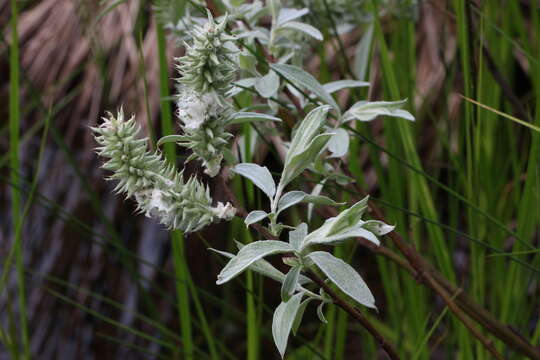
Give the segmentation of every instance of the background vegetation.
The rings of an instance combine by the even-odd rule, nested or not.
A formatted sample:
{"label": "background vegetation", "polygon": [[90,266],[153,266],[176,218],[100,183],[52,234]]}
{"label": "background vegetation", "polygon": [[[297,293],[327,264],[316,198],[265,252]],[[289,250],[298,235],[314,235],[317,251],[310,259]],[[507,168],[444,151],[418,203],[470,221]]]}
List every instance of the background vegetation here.
{"label": "background vegetation", "polygon": [[[171,235],[155,222],[135,213],[133,205],[113,195],[99,167],[89,126],[95,126],[102,114],[123,104],[127,113],[135,113],[149,134],[157,136],[171,132],[173,57],[182,54],[182,47],[166,36],[166,31],[157,23],[150,0],[91,1],[77,0],[0,0],[0,103],[0,208],[0,353],[2,358],[78,359],[107,358],[278,359],[271,338],[271,311],[279,301],[279,286],[250,272],[227,287],[216,287],[215,278],[224,261],[204,248],[233,249],[232,239],[248,242],[259,234],[246,230],[241,219],[215,225],[185,239],[178,232]],[[381,333],[396,346],[403,359],[488,359],[492,356],[448,306],[448,302],[466,312],[462,294],[466,294],[512,335],[540,347],[539,229],[540,215],[540,5],[536,0],[479,1],[419,1],[417,6],[398,6],[399,1],[358,1],[369,12],[380,6],[391,8],[370,25],[363,23],[337,41],[331,0],[323,0],[311,19],[325,35],[326,41],[313,45],[313,55],[305,67],[323,83],[333,79],[356,78],[372,82],[369,90],[338,93],[341,105],[361,98],[394,100],[409,98],[408,109],[417,117],[415,123],[383,118],[351,129],[352,149],[347,166],[358,187],[345,187],[329,184],[325,189],[336,199],[352,202],[360,197],[359,190],[370,194],[387,221],[397,225],[397,231],[455,287],[444,302],[409,265],[389,238],[378,251],[358,244],[337,248],[337,255],[347,258],[362,274],[377,298],[379,313],[362,311]],[[385,357],[373,339],[351,318],[334,306],[327,310],[328,325],[321,326],[313,309],[307,311],[301,332],[291,341],[287,359],[372,359]],[[247,145],[245,157],[278,170],[279,160],[251,127],[234,129]],[[521,359],[525,354],[506,344],[480,321],[472,327],[506,358]],[[235,178],[234,186],[247,210],[263,199],[251,185]],[[211,181],[217,201],[224,192]],[[218,0],[206,2],[213,10],[220,11]],[[192,163],[186,172],[199,171]],[[316,212],[317,223],[326,216]],[[305,214],[291,212],[288,216],[299,217]]]}

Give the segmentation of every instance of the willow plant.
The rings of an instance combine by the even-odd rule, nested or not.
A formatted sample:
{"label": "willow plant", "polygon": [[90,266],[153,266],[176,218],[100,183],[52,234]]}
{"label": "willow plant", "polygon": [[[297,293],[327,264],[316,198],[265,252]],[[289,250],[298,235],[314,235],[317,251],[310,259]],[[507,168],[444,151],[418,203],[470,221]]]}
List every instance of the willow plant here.
{"label": "willow plant", "polygon": [[[269,208],[253,209],[244,219],[246,226],[254,226],[261,235],[261,239],[245,245],[239,243],[237,254],[211,249],[231,259],[217,276],[217,284],[225,284],[248,268],[281,283],[281,300],[273,315],[272,334],[279,353],[284,356],[290,332],[295,333],[300,326],[305,309],[311,303],[316,304],[320,320],[325,324],[324,305],[334,302],[345,303],[343,295],[356,303],[376,310],[376,300],[364,280],[351,265],[330,253],[325,245],[336,245],[359,236],[379,246],[379,237],[391,232],[394,227],[377,220],[366,220],[367,197],[328,219],[320,227],[310,229],[306,222],[291,224],[284,222],[280,215],[285,210],[302,203],[327,206],[344,205],[328,197],[320,195],[321,186],[309,193],[291,187],[300,175],[310,171],[323,179],[320,184],[332,181],[352,181],[335,166],[334,159],[347,157],[349,132],[341,125],[351,121],[371,121],[381,114],[414,121],[412,114],[402,109],[404,102],[360,101],[345,109],[339,107],[332,94],[340,89],[369,86],[365,81],[341,80],[323,84],[301,67],[307,42],[322,40],[323,36],[317,28],[301,20],[311,11],[307,8],[284,7],[278,1],[260,2],[224,1],[229,15],[214,18],[208,10],[202,17],[190,15],[200,13],[200,6],[195,3],[189,5],[184,18],[171,21],[168,25],[185,45],[186,55],[177,59],[179,72],[177,97],[179,134],[163,137],[158,144],[173,142],[192,151],[187,161],[198,161],[209,177],[230,173],[246,177],[268,197]],[[114,174],[108,179],[118,181],[117,191],[135,199],[139,210],[170,228],[192,233],[220,220],[230,221],[236,212],[231,203],[215,203],[209,190],[195,175],[185,181],[182,173],[164,162],[159,150],[150,153],[147,149],[147,139],[140,137],[135,117],[126,120],[121,109],[116,115],[108,114],[101,125],[94,129],[99,155],[109,159],[103,167]],[[249,122],[281,124],[277,115],[280,108],[300,119],[289,142],[282,134],[277,141],[284,150],[283,167],[277,183],[267,167],[252,163],[238,163],[231,150],[233,140],[231,125]],[[280,253],[289,269],[284,274],[263,258]],[[244,91],[256,95],[253,106],[239,109],[236,97]],[[269,30],[261,24],[261,18],[267,15],[272,19]],[[328,283],[334,284],[343,294],[329,293]],[[167,1],[162,1],[158,10],[167,13]]]}

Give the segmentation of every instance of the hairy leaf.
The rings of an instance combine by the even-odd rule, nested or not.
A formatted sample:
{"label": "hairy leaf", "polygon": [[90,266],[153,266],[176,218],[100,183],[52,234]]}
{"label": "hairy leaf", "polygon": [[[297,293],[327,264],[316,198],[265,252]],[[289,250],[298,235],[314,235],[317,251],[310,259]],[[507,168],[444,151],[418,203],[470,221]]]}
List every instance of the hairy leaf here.
{"label": "hairy leaf", "polygon": [[307,255],[328,278],[331,281],[343,292],[359,303],[365,306],[376,309],[375,304],[375,300],[370,290],[362,278],[349,264],[327,252],[321,251],[316,251]]}
{"label": "hairy leaf", "polygon": [[278,253],[290,252],[294,250],[288,243],[274,240],[264,240],[262,241],[257,241],[249,244],[243,247],[234,258],[230,260],[222,270],[218,276],[217,284],[220,285],[230,280],[239,274],[256,261],[266,256]]}

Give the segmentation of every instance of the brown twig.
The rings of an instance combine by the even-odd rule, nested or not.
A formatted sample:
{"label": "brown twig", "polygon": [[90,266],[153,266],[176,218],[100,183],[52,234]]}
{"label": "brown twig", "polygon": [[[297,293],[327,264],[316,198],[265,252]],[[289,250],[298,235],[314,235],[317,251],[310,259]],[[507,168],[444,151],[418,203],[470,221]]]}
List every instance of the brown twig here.
{"label": "brown twig", "polygon": [[340,307],[356,320],[361,323],[364,328],[375,338],[381,347],[388,355],[390,359],[399,359],[399,356],[391,344],[387,342],[383,335],[379,333],[375,327],[354,307],[345,301],[330,287],[319,277],[314,273],[310,271],[305,274],[308,277],[321,287],[332,299],[334,303]]}

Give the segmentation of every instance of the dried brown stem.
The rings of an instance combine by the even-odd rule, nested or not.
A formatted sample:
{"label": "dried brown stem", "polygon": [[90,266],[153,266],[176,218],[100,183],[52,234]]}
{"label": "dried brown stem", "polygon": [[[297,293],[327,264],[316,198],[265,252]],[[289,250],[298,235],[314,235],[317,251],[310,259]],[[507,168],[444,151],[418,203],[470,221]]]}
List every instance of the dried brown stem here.
{"label": "dried brown stem", "polygon": [[308,277],[321,287],[332,299],[334,303],[340,307],[356,320],[361,323],[364,328],[375,338],[381,347],[388,355],[390,359],[399,359],[399,356],[393,347],[361,313],[360,311],[345,301],[330,287],[319,277],[314,272],[309,272],[305,274]]}

